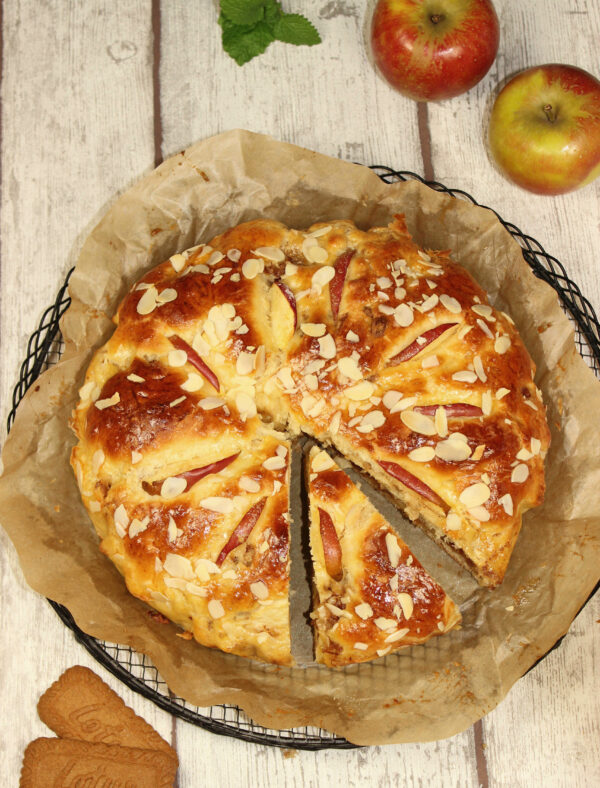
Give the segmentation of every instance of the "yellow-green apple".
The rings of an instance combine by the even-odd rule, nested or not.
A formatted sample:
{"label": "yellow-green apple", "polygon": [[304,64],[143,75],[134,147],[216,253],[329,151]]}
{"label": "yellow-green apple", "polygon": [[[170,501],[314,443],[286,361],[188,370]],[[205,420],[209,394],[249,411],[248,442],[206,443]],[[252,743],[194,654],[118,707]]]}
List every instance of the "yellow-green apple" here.
{"label": "yellow-green apple", "polygon": [[569,192],[590,182],[600,175],[600,81],[586,71],[573,66],[557,64],[546,64],[522,71],[510,80],[497,96],[491,112],[489,127],[489,142],[492,155],[502,172],[511,180],[525,189],[540,194],[554,195]]}
{"label": "yellow-green apple", "polygon": [[371,30],[371,45],[375,61],[384,77],[400,92],[417,101],[441,100],[456,96],[469,90],[483,78],[495,59],[499,42],[499,22],[491,0],[379,0],[373,15]]}
{"label": "yellow-green apple", "polygon": [[295,296],[289,286],[280,280],[276,280],[270,289],[271,317],[273,332],[273,337],[279,348],[285,348],[289,343],[296,329],[297,323],[297,309]]}

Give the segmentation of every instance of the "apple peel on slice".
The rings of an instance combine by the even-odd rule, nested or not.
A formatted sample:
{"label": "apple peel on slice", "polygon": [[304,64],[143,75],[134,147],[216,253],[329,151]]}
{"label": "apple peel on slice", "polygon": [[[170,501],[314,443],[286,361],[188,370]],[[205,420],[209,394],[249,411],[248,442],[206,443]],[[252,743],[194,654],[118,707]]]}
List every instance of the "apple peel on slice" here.
{"label": "apple peel on slice", "polygon": [[448,511],[448,506],[429,486],[398,464],[393,462],[385,461],[379,461],[378,464],[390,475],[397,479],[407,487],[431,502],[440,507],[444,511]]}
{"label": "apple peel on slice", "polygon": [[426,416],[434,417],[436,412],[439,407],[443,407],[448,418],[474,418],[483,416],[483,412],[480,407],[465,403],[453,403],[443,405],[415,406],[413,410]]}
{"label": "apple peel on slice", "polygon": [[[239,456],[239,452],[214,462],[179,474],[174,478],[180,478],[188,482],[184,492],[189,491],[193,485],[206,476],[214,473],[218,473],[234,461]],[[161,490],[164,479],[152,482],[142,482],[142,486],[145,491],[151,495],[159,495]]]}
{"label": "apple peel on slice", "polygon": [[[426,331],[396,355],[390,359],[389,364],[394,365],[404,362],[412,358],[423,350],[436,339],[458,323],[444,323]],[[426,340],[421,342],[418,340]]]}
{"label": "apple peel on slice", "polygon": [[180,337],[176,335],[170,335],[169,340],[173,346],[177,349],[185,351],[187,355],[188,362],[194,366],[203,377],[215,388],[217,392],[220,392],[220,385],[217,376],[188,343]]}
{"label": "apple peel on slice", "polygon": [[337,319],[341,302],[343,289],[349,265],[355,253],[355,250],[347,250],[340,255],[334,264],[335,274],[329,285],[329,290],[331,306],[333,316]]}
{"label": "apple peel on slice", "polygon": [[320,533],[323,547],[325,566],[327,572],[333,580],[339,581],[343,578],[342,555],[341,547],[337,533],[331,517],[326,511],[318,506]]}
{"label": "apple peel on slice", "polygon": [[216,564],[219,566],[223,563],[229,553],[241,544],[246,541],[256,524],[261,515],[268,497],[264,496],[247,511],[238,524],[220,553],[216,560]]}

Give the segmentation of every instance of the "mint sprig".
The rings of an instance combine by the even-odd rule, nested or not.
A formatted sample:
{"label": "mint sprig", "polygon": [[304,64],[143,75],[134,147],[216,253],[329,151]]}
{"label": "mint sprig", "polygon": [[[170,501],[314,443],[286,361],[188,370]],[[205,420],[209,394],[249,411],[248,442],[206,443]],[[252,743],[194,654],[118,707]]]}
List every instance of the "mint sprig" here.
{"label": "mint sprig", "polygon": [[240,66],[264,52],[271,42],[276,40],[295,45],[314,45],[322,42],[319,33],[309,20],[300,14],[283,12],[281,5],[277,0],[220,0],[220,10],[219,23],[222,29],[222,40],[223,48]]}

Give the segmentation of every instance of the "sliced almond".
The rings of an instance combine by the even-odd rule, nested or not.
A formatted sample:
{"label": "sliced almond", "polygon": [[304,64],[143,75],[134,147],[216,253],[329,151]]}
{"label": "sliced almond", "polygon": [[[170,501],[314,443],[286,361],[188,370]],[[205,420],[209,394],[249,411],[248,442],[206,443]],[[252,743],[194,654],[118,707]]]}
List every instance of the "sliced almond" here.
{"label": "sliced almond", "polygon": [[169,575],[189,580],[193,580],[195,576],[191,561],[184,556],[174,553],[167,553],[163,565],[165,570]]}
{"label": "sliced almond", "polygon": [[482,400],[481,405],[482,411],[484,415],[490,415],[492,411],[492,395],[491,391],[487,391],[482,394]]}
{"label": "sliced almond", "polygon": [[417,462],[428,462],[435,458],[436,452],[433,447],[429,446],[423,446],[417,448],[413,450],[407,455],[410,460]]}
{"label": "sliced almond", "polygon": [[363,376],[362,372],[356,360],[351,357],[343,357],[337,361],[337,366],[341,374],[355,381],[361,380]]}
{"label": "sliced almond", "polygon": [[531,439],[531,452],[533,456],[537,456],[540,453],[542,444],[541,445],[541,441],[537,438],[533,437]]}
{"label": "sliced almond", "polygon": [[523,463],[520,463],[514,467],[511,476],[511,482],[517,484],[522,483],[526,481],[529,475],[529,469],[527,465]]}
{"label": "sliced almond", "polygon": [[445,309],[453,314],[459,314],[462,310],[460,303],[453,297],[446,294],[441,294],[439,298],[440,302]]}
{"label": "sliced almond", "polygon": [[220,619],[225,615],[225,611],[223,605],[220,600],[211,599],[208,603],[207,608],[208,612],[212,619]]}
{"label": "sliced almond", "polygon": [[131,450],[131,460],[132,464],[136,464],[140,462],[142,460],[143,456],[141,453],[135,450]]}
{"label": "sliced almond", "polygon": [[385,638],[385,642],[392,643],[396,642],[400,640],[408,634],[410,628],[403,628],[396,631],[392,633]]}
{"label": "sliced almond", "polygon": [[453,374],[452,379],[458,382],[467,383],[473,383],[477,381],[478,377],[475,372],[468,370],[463,370]]}
{"label": "sliced almond", "polygon": [[301,331],[306,335],[315,338],[324,336],[326,334],[327,328],[325,324],[319,323],[302,323],[300,326]]}
{"label": "sliced almond", "polygon": [[495,399],[499,400],[503,399],[506,395],[510,394],[510,389],[506,388],[500,388],[496,391],[495,395]]}
{"label": "sliced almond", "polygon": [[482,506],[477,506],[469,509],[468,511],[470,516],[477,520],[481,522],[486,522],[490,520],[490,513]]}
{"label": "sliced almond", "polygon": [[253,253],[270,261],[275,262],[283,262],[285,259],[285,254],[280,248],[276,247],[269,246],[267,247],[260,247],[254,250],[253,249]]}
{"label": "sliced almond", "polygon": [[440,406],[436,409],[435,414],[434,421],[437,433],[440,437],[445,438],[448,434],[448,426],[446,410],[443,406]]}
{"label": "sliced almond", "polygon": [[[316,243],[307,247],[306,246],[305,256],[308,261],[317,264],[322,264],[326,262],[328,258],[328,252],[317,244]],[[321,287],[333,278],[333,275],[323,281],[321,277],[316,280],[314,274],[312,283],[313,287]]]}
{"label": "sliced almond", "polygon": [[319,347],[319,355],[323,358],[327,359],[331,359],[335,357],[337,350],[334,338],[330,334],[326,334],[326,335],[318,339]]}
{"label": "sliced almond", "polygon": [[439,298],[437,294],[432,294],[427,298],[423,301],[419,308],[419,310],[423,313],[427,312],[434,308],[439,303]]}
{"label": "sliced almond", "polygon": [[254,597],[258,599],[264,600],[269,597],[269,591],[268,587],[264,581],[260,580],[250,584],[250,590]]}
{"label": "sliced almond", "polygon": [[212,497],[208,497],[200,500],[200,506],[208,510],[221,514],[228,514],[232,512],[234,507],[232,499],[218,496],[214,496]]}
{"label": "sliced almond", "polygon": [[133,374],[131,374],[127,376],[127,380],[128,380],[135,383],[141,383],[146,382],[144,378],[138,375],[131,373]]}
{"label": "sliced almond", "polygon": [[473,363],[475,372],[477,376],[483,383],[487,382],[487,376],[484,369],[483,364],[479,355],[475,355],[473,359]]}
{"label": "sliced almond", "polygon": [[154,311],[157,305],[157,296],[158,294],[156,288],[151,284],[145,291],[139,300],[136,309],[138,314],[143,315],[147,315]]}
{"label": "sliced almond", "polygon": [[161,305],[175,300],[179,296],[176,290],[172,288],[166,288],[157,295],[156,299],[157,305]]}
{"label": "sliced almond", "polygon": [[186,364],[188,359],[186,350],[175,349],[168,352],[167,360],[170,367],[178,367],[182,366]]}
{"label": "sliced almond", "polygon": [[239,487],[243,490],[250,493],[257,493],[260,489],[260,484],[255,480],[247,476],[241,476],[238,481]]}
{"label": "sliced almond", "polygon": [[100,468],[105,460],[105,455],[102,449],[97,449],[99,450],[95,451],[92,457],[92,470],[94,474],[97,474]]}
{"label": "sliced almond", "polygon": [[474,313],[489,320],[494,321],[492,307],[488,305],[484,304],[476,304],[470,308]]}
{"label": "sliced almond", "polygon": [[412,597],[407,593],[399,593],[398,596],[398,600],[402,609],[404,616],[406,620],[410,619],[413,613],[414,605]]}
{"label": "sliced almond", "polygon": [[241,351],[236,361],[236,373],[241,376],[250,375],[254,370],[255,357],[253,353]]}
{"label": "sliced almond", "polygon": [[170,262],[175,272],[179,273],[185,265],[186,261],[186,257],[182,254],[176,254],[170,257]]}
{"label": "sliced almond", "polygon": [[162,498],[173,498],[183,493],[187,487],[187,482],[185,478],[177,477],[168,477],[162,482],[160,494]]}
{"label": "sliced almond", "polygon": [[267,470],[273,471],[282,469],[282,468],[286,467],[287,463],[285,458],[276,455],[269,458],[262,463],[263,467]]}
{"label": "sliced almond", "polygon": [[353,401],[357,401],[357,402],[369,399],[373,395],[375,388],[371,382],[364,380],[343,390],[347,398]]}
{"label": "sliced almond", "polygon": [[257,412],[256,404],[253,398],[247,392],[238,392],[235,397],[236,406],[241,416],[244,420],[256,416]]}
{"label": "sliced almond", "polygon": [[186,381],[181,384],[181,389],[188,392],[194,392],[199,390],[203,387],[204,383],[204,378],[197,373],[190,373]]}
{"label": "sliced almond", "polygon": [[462,527],[462,521],[460,517],[457,513],[453,512],[449,512],[446,517],[446,529],[452,531],[460,530]]}
{"label": "sliced almond", "polygon": [[204,410],[210,410],[215,409],[221,407],[225,405],[225,401],[218,397],[207,397],[199,400],[198,405]]}
{"label": "sliced almond", "polygon": [[387,532],[385,538],[385,542],[388,556],[390,563],[393,568],[396,568],[399,564],[402,553],[397,537],[392,532]]}
{"label": "sliced almond", "polygon": [[393,390],[389,390],[383,395],[382,400],[385,407],[391,410],[394,406],[402,397],[402,393],[398,391]]}
{"label": "sliced almond", "polygon": [[335,467],[335,463],[326,451],[320,450],[313,458],[311,464],[311,470],[316,473],[320,473],[333,467]]}
{"label": "sliced almond", "polygon": [[394,319],[397,324],[402,327],[407,327],[411,325],[414,320],[414,315],[413,311],[409,305],[404,303],[396,307],[394,314]]}
{"label": "sliced almond", "polygon": [[494,349],[498,354],[502,355],[506,353],[511,346],[511,342],[510,338],[506,335],[502,335],[495,340]]}
{"label": "sliced almond", "polygon": [[357,616],[363,620],[367,620],[373,616],[373,610],[369,603],[364,602],[354,607],[354,611]]}
{"label": "sliced almond", "polygon": [[435,435],[437,432],[435,425],[434,419],[424,414],[409,410],[401,411],[401,421],[413,432],[424,435]]}
{"label": "sliced almond", "polygon": [[468,459],[471,455],[471,450],[467,442],[455,439],[447,439],[438,443],[435,448],[435,454],[446,462],[460,462]]}
{"label": "sliced almond", "polygon": [[346,340],[349,342],[353,343],[357,343],[360,341],[360,337],[353,331],[349,330],[346,335]]}
{"label": "sliced almond", "polygon": [[468,509],[483,505],[485,503],[489,500],[491,493],[490,488],[484,482],[478,482],[469,486],[462,491],[459,497],[460,502]]}
{"label": "sliced almond", "polygon": [[424,369],[433,368],[439,366],[439,360],[437,355],[433,354],[423,358],[421,362],[421,367]]}
{"label": "sliced almond", "polygon": [[101,400],[96,400],[95,407],[99,410],[103,410],[107,408],[115,405],[120,402],[120,396],[119,392],[115,392],[110,398],[106,398]]}
{"label": "sliced almond", "polygon": [[264,262],[256,258],[247,258],[242,265],[242,273],[245,278],[249,280],[252,280],[264,270]]}

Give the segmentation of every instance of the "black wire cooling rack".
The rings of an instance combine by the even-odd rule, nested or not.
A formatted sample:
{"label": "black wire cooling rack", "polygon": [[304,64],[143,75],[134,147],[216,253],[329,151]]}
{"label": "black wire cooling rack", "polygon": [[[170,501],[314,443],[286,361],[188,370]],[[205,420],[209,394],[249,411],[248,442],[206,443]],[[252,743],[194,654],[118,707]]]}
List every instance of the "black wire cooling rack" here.
{"label": "black wire cooling rack", "polygon": [[[279,731],[271,730],[255,724],[239,707],[223,704],[201,709],[172,694],[149,659],[127,647],[98,640],[84,633],[77,625],[67,609],[52,600],[48,600],[58,615],[75,637],[95,659],[129,687],[171,714],[217,734],[226,735],[252,742],[293,749],[315,750],[328,748],[347,749],[356,747],[344,738],[314,727],[305,727]],[[554,257],[546,252],[540,243],[490,209],[521,246],[524,259],[537,277],[548,283],[558,293],[564,309],[574,326],[578,350],[590,368],[600,378],[600,324],[592,306],[576,284],[569,278],[563,265]],[[53,305],[46,309],[37,328],[29,338],[26,356],[21,366],[18,381],[13,392],[12,408],[7,419],[8,430],[12,427],[17,407],[26,392],[43,371],[58,362],[63,350],[59,321],[71,302],[67,290],[72,269],[68,273]],[[397,170],[384,166],[374,165],[370,168],[386,183],[417,180],[438,191],[476,205],[481,205],[465,191],[449,188],[436,181],[427,181],[415,173]]]}

